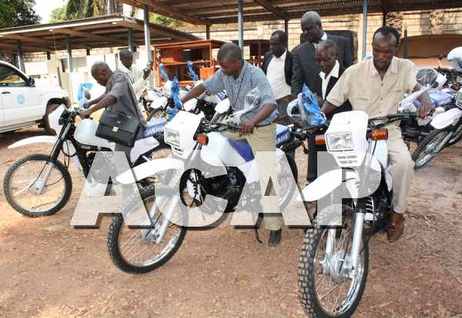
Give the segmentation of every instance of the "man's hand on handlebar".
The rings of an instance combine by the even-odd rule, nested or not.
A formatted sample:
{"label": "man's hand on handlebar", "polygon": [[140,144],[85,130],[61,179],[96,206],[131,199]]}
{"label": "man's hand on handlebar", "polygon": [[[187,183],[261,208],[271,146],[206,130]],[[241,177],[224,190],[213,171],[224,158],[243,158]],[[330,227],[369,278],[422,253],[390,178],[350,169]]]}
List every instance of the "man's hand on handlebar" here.
{"label": "man's hand on handlebar", "polygon": [[82,119],[89,118],[92,112],[89,110],[84,110],[80,112],[79,111],[79,115]]}
{"label": "man's hand on handlebar", "polygon": [[240,129],[240,135],[242,135],[251,134],[256,125],[254,121],[253,120],[249,120],[241,124]]}
{"label": "man's hand on handlebar", "polygon": [[423,119],[427,117],[430,113],[432,109],[432,105],[428,103],[423,103],[419,109],[418,113],[419,117]]}

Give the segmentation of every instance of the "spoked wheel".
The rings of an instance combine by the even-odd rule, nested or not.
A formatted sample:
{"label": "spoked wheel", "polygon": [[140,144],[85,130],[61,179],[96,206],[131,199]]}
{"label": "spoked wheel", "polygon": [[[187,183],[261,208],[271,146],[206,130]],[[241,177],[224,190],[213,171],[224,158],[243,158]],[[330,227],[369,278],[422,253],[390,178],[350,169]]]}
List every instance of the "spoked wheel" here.
{"label": "spoked wheel", "polygon": [[423,167],[429,163],[444,147],[446,143],[448,137],[451,132],[447,130],[433,130],[430,134],[426,136],[418,146],[414,152],[412,158],[415,162],[415,169],[419,169]]}
{"label": "spoked wheel", "polygon": [[[278,185],[281,193],[280,196],[280,205],[283,209],[288,205],[294,193],[297,188],[296,184],[298,179],[298,169],[294,159],[292,156],[286,156],[290,169],[290,171],[281,171],[281,173],[278,177]],[[291,181],[293,177],[294,182]]]}
{"label": "spoked wheel", "polygon": [[[114,264],[121,270],[128,273],[145,273],[154,270],[167,262],[177,251],[183,242],[186,232],[186,228],[178,226],[170,222],[164,216],[159,210],[153,207],[155,199],[154,185],[141,189],[140,193],[147,211],[151,220],[151,226],[146,229],[131,229],[124,225],[123,218],[120,214],[114,217],[110,226],[109,230],[107,243],[110,256]],[[159,238],[165,225],[165,234],[159,242]],[[133,213],[136,211],[128,211],[128,213]]]}
{"label": "spoked wheel", "polygon": [[[351,258],[352,234],[352,215],[348,217],[343,216],[344,222],[343,227],[329,229],[314,227],[306,232],[299,260],[299,298],[305,311],[310,317],[323,318],[338,317],[343,318],[350,317],[357,308],[365,288],[368,270],[368,244],[362,245],[357,268],[353,271]],[[327,253],[329,231],[333,231],[329,235],[334,238],[331,253]]]}
{"label": "spoked wheel", "polygon": [[70,174],[64,165],[59,161],[52,161],[47,155],[35,154],[16,161],[6,172],[4,180],[4,190],[5,196],[8,202],[15,210],[24,215],[30,217],[48,216],[57,212],[62,209],[69,199],[72,189],[72,182]]}

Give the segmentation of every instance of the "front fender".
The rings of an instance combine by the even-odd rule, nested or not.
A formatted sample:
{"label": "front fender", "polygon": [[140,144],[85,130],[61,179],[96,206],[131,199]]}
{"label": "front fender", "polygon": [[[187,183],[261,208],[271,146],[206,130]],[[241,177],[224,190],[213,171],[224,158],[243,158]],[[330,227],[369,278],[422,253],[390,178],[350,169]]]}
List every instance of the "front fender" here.
{"label": "front fender", "polygon": [[30,137],[22,139],[8,146],[8,149],[12,149],[29,145],[34,144],[42,143],[49,144],[55,144],[57,140],[57,136],[33,136],[35,137]]}
{"label": "front fender", "polygon": [[[139,181],[143,179],[165,171],[174,170],[179,171],[183,171],[184,167],[184,162],[181,160],[173,158],[159,158],[161,159],[156,159],[146,162],[135,167],[130,171],[126,171],[116,177],[117,182],[124,184],[129,184],[134,183],[134,181]],[[133,180],[133,175],[136,178]]]}
{"label": "front fender", "polygon": [[[57,137],[55,136],[33,136],[35,137],[31,137],[25,138],[14,143],[8,146],[8,149],[12,149],[20,147],[27,146],[33,144],[38,144],[42,143],[46,144],[50,144],[54,145],[57,141]],[[75,152],[75,149],[71,142],[67,141],[63,144],[68,146],[64,146],[64,151],[68,154],[72,156]]]}
{"label": "front fender", "polygon": [[303,200],[305,201],[312,202],[317,201],[324,197],[335,190],[335,189],[341,185],[342,181],[342,169],[337,169],[326,172],[322,175],[305,187],[302,192]]}

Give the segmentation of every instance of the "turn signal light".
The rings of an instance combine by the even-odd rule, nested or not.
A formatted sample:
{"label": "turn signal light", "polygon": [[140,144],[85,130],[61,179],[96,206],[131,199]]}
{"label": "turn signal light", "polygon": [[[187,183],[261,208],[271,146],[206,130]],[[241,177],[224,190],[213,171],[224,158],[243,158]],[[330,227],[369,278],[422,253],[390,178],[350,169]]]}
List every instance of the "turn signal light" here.
{"label": "turn signal light", "polygon": [[315,144],[318,145],[324,145],[326,144],[325,137],[324,135],[316,135],[315,138]]}
{"label": "turn signal light", "polygon": [[199,144],[203,145],[207,145],[208,143],[208,136],[205,134],[199,134],[198,136],[197,134],[196,140]]}
{"label": "turn signal light", "polygon": [[385,128],[381,128],[379,129],[375,129],[370,132],[370,139],[375,141],[380,140],[387,140],[388,138],[388,130]]}

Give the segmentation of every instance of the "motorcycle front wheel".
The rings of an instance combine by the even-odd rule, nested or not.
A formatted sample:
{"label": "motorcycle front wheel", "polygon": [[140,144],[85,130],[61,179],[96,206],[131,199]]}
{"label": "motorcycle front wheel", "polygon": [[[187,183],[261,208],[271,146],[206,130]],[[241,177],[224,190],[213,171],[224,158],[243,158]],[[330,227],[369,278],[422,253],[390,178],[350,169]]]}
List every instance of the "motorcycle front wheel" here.
{"label": "motorcycle front wheel", "polygon": [[7,201],[13,208],[24,216],[31,217],[49,216],[54,214],[63,208],[69,199],[72,191],[72,179],[66,167],[59,160],[51,160],[49,156],[41,154],[35,154],[23,158],[15,162],[7,171],[5,175],[3,184],[5,197]]}
{"label": "motorcycle front wheel", "polygon": [[298,279],[299,291],[299,299],[306,314],[311,317],[318,318],[344,318],[351,317],[359,304],[366,285],[369,253],[367,244],[363,243],[359,257],[359,263],[356,270],[349,269],[350,255],[352,243],[352,217],[344,219],[344,226],[333,229],[336,238],[330,258],[326,253],[327,245],[328,228],[320,228],[316,225],[306,231],[302,248],[299,259]]}
{"label": "motorcycle front wheel", "polygon": [[451,133],[449,130],[434,130],[429,134],[425,137],[415,150],[412,157],[415,163],[415,168],[416,170],[421,168],[428,164],[444,147],[446,143],[448,135]]}
{"label": "motorcycle front wheel", "polygon": [[[115,266],[124,272],[136,274],[145,273],[152,271],[163,265],[173,257],[180,247],[186,234],[186,228],[172,223],[165,219],[162,213],[157,209],[151,209],[155,201],[155,189],[153,184],[140,190],[140,194],[151,221],[151,227],[144,229],[131,229],[124,225],[123,218],[120,214],[113,217],[112,222],[109,228],[107,243],[110,256]],[[164,222],[169,222],[163,239],[158,244],[159,230]],[[129,211],[123,215],[134,212],[135,211]],[[129,204],[128,209],[131,209]]]}

